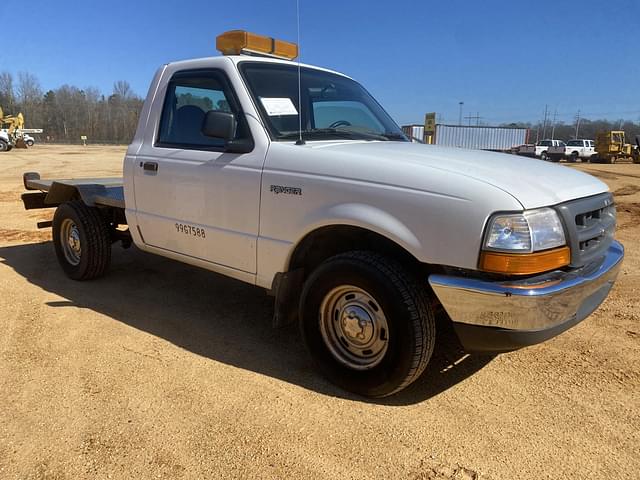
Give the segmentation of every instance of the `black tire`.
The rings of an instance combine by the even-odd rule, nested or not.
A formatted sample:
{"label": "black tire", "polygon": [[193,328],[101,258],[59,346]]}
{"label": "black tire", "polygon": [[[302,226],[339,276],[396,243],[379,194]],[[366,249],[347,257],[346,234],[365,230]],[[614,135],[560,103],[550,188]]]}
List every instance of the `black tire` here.
{"label": "black tire", "polygon": [[9,151],[9,145],[4,140],[0,140],[0,152],[4,152]]}
{"label": "black tire", "polygon": [[28,140],[27,142],[26,140],[26,144],[28,147],[32,147],[34,145],[34,141],[30,140]]}
{"label": "black tire", "polygon": [[[368,397],[384,397],[400,391],[418,378],[424,370],[433,352],[435,340],[435,322],[427,285],[419,282],[398,263],[374,252],[354,251],[335,256],[325,261],[309,276],[304,285],[300,301],[300,325],[302,336],[316,364],[329,380],[344,389]],[[339,359],[339,355],[332,353],[329,343],[322,331],[322,313],[325,297],[343,286],[354,286],[369,294],[380,307],[389,332],[382,331],[380,337],[386,341],[386,348],[378,363],[367,369],[355,369]],[[331,322],[338,322],[338,311],[331,315]]]}
{"label": "black tire", "polygon": [[579,157],[579,156],[577,152],[572,152],[568,159],[570,163],[576,163]]}
{"label": "black tire", "polygon": [[544,150],[541,154],[541,160],[545,161],[549,161],[549,157],[547,152],[545,151]]}
{"label": "black tire", "polygon": [[[111,241],[108,223],[97,208],[87,206],[81,201],[72,201],[61,204],[56,210],[53,221],[52,230],[54,246],[59,263],[67,275],[74,280],[89,280],[102,276],[109,267],[111,256]],[[69,222],[76,227],[74,234],[78,237],[80,249],[75,262],[71,261],[69,255],[69,245],[64,237]]]}

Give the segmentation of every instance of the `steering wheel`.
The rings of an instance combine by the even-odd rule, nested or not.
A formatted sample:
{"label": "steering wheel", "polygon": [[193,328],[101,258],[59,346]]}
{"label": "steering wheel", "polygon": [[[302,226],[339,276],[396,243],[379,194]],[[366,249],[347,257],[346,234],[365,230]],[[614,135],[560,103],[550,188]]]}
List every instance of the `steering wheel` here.
{"label": "steering wheel", "polygon": [[353,125],[349,122],[345,120],[339,120],[330,124],[328,128],[333,129],[342,126],[351,126]]}

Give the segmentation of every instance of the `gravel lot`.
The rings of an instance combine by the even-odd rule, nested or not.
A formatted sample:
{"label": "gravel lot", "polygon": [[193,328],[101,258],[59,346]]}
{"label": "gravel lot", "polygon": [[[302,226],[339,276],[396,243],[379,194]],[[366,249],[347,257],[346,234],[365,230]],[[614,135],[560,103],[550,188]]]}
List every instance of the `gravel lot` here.
{"label": "gravel lot", "polygon": [[618,202],[618,236],[628,251],[617,285],[603,306],[586,321],[552,341],[517,352],[492,357],[464,356],[451,333],[444,332],[427,373],[407,391],[383,401],[366,401],[338,390],[316,374],[294,328],[271,330],[272,303],[262,290],[208,272],[134,250],[115,247],[110,275],[85,284],[68,280],[57,266],[48,230],[36,230],[35,223],[51,215],[45,211],[24,212],[20,200],[22,171],[39,171],[44,176],[119,176],[124,147],[39,146],[0,154],[0,421],[0,479],[154,478],[323,478],[496,479],[587,478],[608,479],[640,478],[640,165],[575,165],[608,183]]}

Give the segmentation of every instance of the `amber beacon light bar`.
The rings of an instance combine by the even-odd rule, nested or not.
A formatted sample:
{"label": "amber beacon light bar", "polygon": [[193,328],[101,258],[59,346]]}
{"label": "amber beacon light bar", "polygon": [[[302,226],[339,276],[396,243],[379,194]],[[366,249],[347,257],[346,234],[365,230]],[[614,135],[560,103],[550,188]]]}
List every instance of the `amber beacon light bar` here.
{"label": "amber beacon light bar", "polygon": [[275,57],[291,60],[295,59],[298,55],[298,48],[297,44],[276,39],[240,30],[232,30],[224,33],[216,37],[216,48],[224,55],[230,55],[251,54]]}

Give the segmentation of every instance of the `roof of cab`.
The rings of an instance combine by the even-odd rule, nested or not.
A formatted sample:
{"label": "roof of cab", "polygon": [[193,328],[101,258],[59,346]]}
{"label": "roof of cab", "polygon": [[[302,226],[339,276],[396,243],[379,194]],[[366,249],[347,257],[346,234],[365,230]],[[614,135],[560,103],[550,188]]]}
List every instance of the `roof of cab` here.
{"label": "roof of cab", "polygon": [[267,63],[272,63],[303,67],[336,74],[344,77],[351,78],[344,74],[333,70],[303,63],[298,64],[298,62],[278,58],[255,55],[219,55],[219,56],[199,58],[169,62],[166,66],[171,66],[173,70],[193,68],[201,68],[202,64],[210,62],[214,64],[225,61],[227,58],[236,65],[245,61]]}

